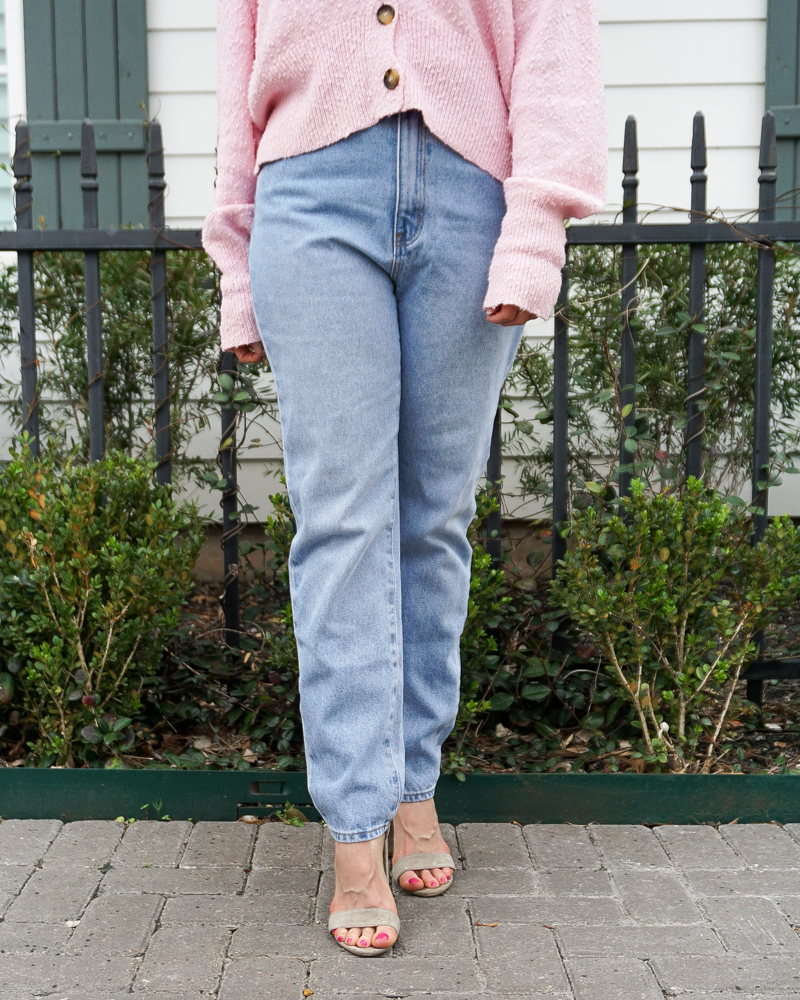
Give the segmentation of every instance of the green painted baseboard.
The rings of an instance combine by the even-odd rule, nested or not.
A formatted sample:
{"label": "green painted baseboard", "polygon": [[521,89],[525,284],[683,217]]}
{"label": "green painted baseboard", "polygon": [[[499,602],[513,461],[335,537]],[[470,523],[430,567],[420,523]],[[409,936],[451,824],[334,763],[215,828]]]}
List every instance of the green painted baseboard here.
{"label": "green painted baseboard", "polygon": [[[441,777],[435,797],[442,822],[599,823],[657,823],[800,822],[800,777],[743,775],[517,774],[477,775],[458,783],[453,777]],[[301,809],[309,819],[320,819],[310,802],[305,773],[196,771],[18,769],[0,768],[0,817],[26,819],[54,818],[69,821],[88,819],[156,818],[167,813],[172,819],[235,820],[244,814],[268,815],[288,801]]]}

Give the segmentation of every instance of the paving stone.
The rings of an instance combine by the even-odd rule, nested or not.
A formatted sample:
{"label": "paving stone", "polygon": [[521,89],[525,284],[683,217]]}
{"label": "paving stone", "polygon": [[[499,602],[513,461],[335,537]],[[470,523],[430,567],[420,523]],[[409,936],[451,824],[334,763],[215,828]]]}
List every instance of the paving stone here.
{"label": "paving stone", "polygon": [[[58,952],[65,944],[72,930],[63,923],[10,923],[5,921],[0,923],[0,956],[9,955],[28,955]],[[0,958],[0,964],[4,959]]]}
{"label": "paving stone", "polygon": [[660,842],[649,828],[643,826],[623,825],[593,825],[588,828],[591,837],[608,867],[657,868],[672,868],[672,863]]}
{"label": "paving stone", "polygon": [[0,918],[2,917],[23,887],[33,870],[33,866],[24,866],[0,865]]}
{"label": "paving stone", "polygon": [[321,867],[323,871],[333,871],[334,867],[335,847],[335,842],[328,828],[326,826],[323,830]]}
{"label": "paving stone", "polygon": [[401,891],[395,894],[395,900],[400,921],[423,919],[434,917],[443,921],[452,919],[456,920],[460,919],[460,915],[466,912],[469,902],[451,891],[436,897],[417,897]]}
{"label": "paving stone", "polygon": [[63,825],[59,820],[5,820],[0,823],[0,865],[33,865],[42,858]]}
{"label": "paving stone", "polygon": [[689,871],[684,875],[691,887],[692,891],[701,896],[720,897],[728,895],[737,896],[762,896],[767,897],[800,896],[800,872],[796,870],[751,869],[740,871],[727,872],[713,871]]}
{"label": "paving stone", "polygon": [[[50,997],[56,989],[54,1000],[61,1000],[65,991],[88,987],[96,991],[127,991],[132,982],[138,965],[136,961],[96,957],[89,959],[82,957],[43,955],[6,955],[0,963],[0,991],[7,990],[17,999],[24,989]],[[80,1000],[84,1000],[84,994],[80,993]]]}
{"label": "paving stone", "polygon": [[165,991],[176,990],[212,993],[218,988],[222,974],[225,955],[230,933],[226,928],[216,928],[205,925],[188,927],[173,925],[159,929],[151,940],[143,963],[134,983],[134,992],[161,990]]}
{"label": "paving stone", "polygon": [[635,926],[594,928],[565,926],[558,929],[555,934],[562,954],[581,956],[628,956],[641,959],[649,959],[655,956],[696,955],[724,955],[725,951],[713,931],[700,925],[680,927],[649,927]]}
{"label": "paving stone", "polygon": [[246,875],[243,870],[230,867],[216,869],[137,868],[127,867],[114,868],[105,875],[100,890],[101,894],[140,893],[153,893],[163,895],[233,893],[243,888]]}
{"label": "paving stone", "polygon": [[413,919],[401,920],[401,930],[395,954],[404,957],[437,956],[460,956],[466,959],[472,959],[475,953],[475,949],[469,917],[463,900],[458,900],[461,904],[461,910],[455,908],[418,910]]}
{"label": "paving stone", "polygon": [[585,827],[554,824],[539,824],[524,827],[524,835],[535,867],[542,871],[552,871],[567,869],[599,870],[602,866],[599,853]]}
{"label": "paving stone", "polygon": [[546,928],[527,925],[516,925],[512,933],[501,927],[494,928],[478,927],[475,932],[481,969],[485,974],[488,990],[514,990],[523,988],[531,992],[543,993],[568,990],[569,986],[552,931]]}
{"label": "paving stone", "polygon": [[575,870],[559,870],[539,874],[543,895],[557,896],[610,897],[616,894],[608,871],[591,871],[579,869]]}
{"label": "paving stone", "polygon": [[663,1000],[663,995],[649,966],[643,961],[626,958],[592,957],[567,958],[565,962],[576,1000]]}
{"label": "paving stone", "polygon": [[790,868],[800,869],[800,846],[786,830],[775,824],[730,824],[720,828],[721,834],[749,866],[755,867],[785,869]]}
{"label": "paving stone", "polygon": [[714,827],[701,825],[689,826],[677,826],[665,825],[654,828],[654,834],[665,848],[675,865],[681,869],[720,870],[735,870],[745,868],[742,861]]}
{"label": "paving stone", "polygon": [[631,920],[623,911],[617,900],[606,898],[589,898],[571,897],[567,899],[553,899],[538,897],[490,897],[471,899],[469,903],[473,920],[482,923],[525,923],[542,924],[552,927],[568,924],[577,926],[617,924],[632,924]]}
{"label": "paving stone", "polygon": [[645,924],[691,924],[701,922],[702,916],[688,893],[675,874],[667,872],[617,870],[613,877],[622,899],[624,907],[633,918]]}
{"label": "paving stone", "polygon": [[78,919],[94,894],[101,877],[101,873],[93,869],[52,867],[48,869],[34,871],[18,897],[12,904],[5,916],[5,921],[21,923],[32,922],[52,923]]}
{"label": "paving stone", "polygon": [[719,899],[704,899],[702,906],[727,949],[734,953],[766,955],[788,952],[800,952],[800,939],[773,901],[756,897],[733,898],[726,897]]}
{"label": "paving stone", "polygon": [[707,956],[702,958],[668,957],[653,959],[652,967],[663,989],[670,991],[690,991],[696,993],[704,991],[729,991],[741,995],[740,991],[749,990],[757,991],[800,992],[800,957],[781,956],[767,957],[744,956],[718,957]]}
{"label": "paving stone", "polygon": [[256,832],[255,825],[236,822],[198,822],[193,829],[180,862],[180,868],[205,867],[248,866],[252,853]]}
{"label": "paving stone", "polygon": [[304,893],[310,895],[316,895],[320,879],[319,869],[313,868],[282,868],[270,869],[262,868],[251,872],[247,880],[247,893],[254,891],[263,891],[287,893]]}
{"label": "paving stone", "polygon": [[481,823],[459,825],[456,831],[459,845],[466,869],[527,869],[531,867],[531,862],[520,826],[512,824]]}
{"label": "paving stone", "polygon": [[108,862],[122,839],[125,828],[123,824],[112,821],[75,821],[64,826],[43,859],[44,867],[59,865],[63,866],[99,868]]}
{"label": "paving stone", "polygon": [[230,928],[248,925],[268,923],[294,925],[309,923],[312,919],[313,900],[307,896],[297,894],[291,895],[252,892],[245,896],[233,895],[189,895],[168,899],[160,918],[160,923],[165,926],[171,924],[202,924]]}
{"label": "paving stone", "polygon": [[542,884],[539,876],[530,869],[491,870],[487,869],[469,869],[455,874],[453,888],[447,893],[465,897],[492,895],[523,895],[542,894]]}
{"label": "paving stone", "polygon": [[302,996],[302,992],[307,980],[307,972],[305,964],[296,959],[284,958],[265,958],[242,958],[234,960],[225,970],[219,995],[219,1000],[297,1000]]}
{"label": "paving stone", "polygon": [[293,958],[308,961],[330,956],[331,943],[326,928],[316,924],[301,926],[267,922],[260,924],[253,924],[241,927],[234,932],[229,951],[230,958],[277,957]]}
{"label": "paving stone", "polygon": [[[329,909],[331,903],[335,892],[335,877],[333,871],[323,871],[320,877],[319,885],[316,899],[315,916],[315,920],[326,922]],[[402,894],[396,891],[395,894],[398,898]]]}
{"label": "paving stone", "polygon": [[138,896],[120,896],[114,895],[100,896],[92,900],[69,941],[66,953],[90,956],[94,954],[129,958],[142,955],[146,949],[164,901],[158,896],[146,894]]}
{"label": "paving stone", "polygon": [[156,821],[138,821],[126,829],[121,843],[114,856],[113,863],[115,868],[123,866],[141,867],[145,864],[158,867],[177,867],[192,829],[192,823],[181,821],[164,822]]}
{"label": "paving stone", "polygon": [[[338,947],[337,954],[312,963],[309,986],[318,1000],[324,1000],[325,995],[342,993],[392,995],[411,993],[428,993],[446,992],[461,995],[481,989],[476,963],[460,958],[434,957],[386,957],[370,960],[348,954]],[[219,1000],[232,1000],[222,989]],[[257,1000],[254,996],[246,1000]]]}
{"label": "paving stone", "polygon": [[[323,828],[317,823],[307,823],[302,827],[295,827],[282,823],[266,823],[260,825],[252,862],[252,868],[289,868],[316,867],[320,866],[323,834]],[[333,839],[325,828],[325,831],[332,844]]]}
{"label": "paving stone", "polygon": [[784,914],[792,925],[800,928],[800,896],[789,896],[785,897],[779,897],[776,901],[779,911]]}
{"label": "paving stone", "polygon": [[451,824],[440,824],[440,832],[448,847],[457,869],[461,869],[463,865],[461,857],[461,851],[458,842],[455,827]]}

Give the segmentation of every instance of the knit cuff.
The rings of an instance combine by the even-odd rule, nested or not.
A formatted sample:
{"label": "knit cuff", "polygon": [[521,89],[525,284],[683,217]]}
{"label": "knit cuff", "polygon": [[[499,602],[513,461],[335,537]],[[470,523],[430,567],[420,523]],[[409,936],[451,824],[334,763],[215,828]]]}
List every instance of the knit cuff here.
{"label": "knit cuff", "polygon": [[260,343],[261,339],[255,317],[249,280],[242,281],[242,274],[236,276],[238,280],[228,279],[223,275],[221,281],[222,298],[220,320],[220,333],[222,350],[228,351],[238,346]]}
{"label": "knit cuff", "polygon": [[512,305],[543,318],[548,317],[553,310],[561,287],[561,270],[565,262],[565,247],[566,239],[563,210],[548,199],[540,187],[520,178],[509,178],[504,185],[507,209],[490,268],[488,288],[484,304],[487,309],[502,305]]}

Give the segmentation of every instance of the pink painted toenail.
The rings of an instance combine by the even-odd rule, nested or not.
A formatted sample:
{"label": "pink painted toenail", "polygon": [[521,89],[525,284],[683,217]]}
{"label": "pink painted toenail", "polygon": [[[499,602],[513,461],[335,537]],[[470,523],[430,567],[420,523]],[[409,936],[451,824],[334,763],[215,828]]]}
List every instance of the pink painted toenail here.
{"label": "pink painted toenail", "polygon": [[410,885],[411,884],[416,884],[421,883],[421,880],[417,878],[413,877],[408,879]]}
{"label": "pink painted toenail", "polygon": [[448,881],[451,880],[452,876],[450,875],[449,875],[446,877]]}
{"label": "pink painted toenail", "polygon": [[340,936],[336,939],[340,942],[345,941],[344,936]]}
{"label": "pink painted toenail", "polygon": [[367,947],[368,945],[368,941],[367,943],[366,939],[361,939],[359,942],[359,946],[362,947]]}
{"label": "pink painted toenail", "polygon": [[439,881],[441,885],[442,884],[446,883],[447,879],[447,878],[442,877]]}
{"label": "pink painted toenail", "polygon": [[380,934],[376,935],[375,940],[378,941],[384,940],[388,940],[388,936],[385,932]]}

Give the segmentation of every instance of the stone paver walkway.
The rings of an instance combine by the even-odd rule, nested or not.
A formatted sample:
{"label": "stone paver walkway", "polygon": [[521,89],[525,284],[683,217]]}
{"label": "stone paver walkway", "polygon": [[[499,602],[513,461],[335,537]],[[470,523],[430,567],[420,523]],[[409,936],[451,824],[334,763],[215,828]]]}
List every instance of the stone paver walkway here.
{"label": "stone paver walkway", "polygon": [[113,823],[6,820],[0,828],[0,1000],[110,1000],[131,994],[161,1000],[280,1000],[439,996],[443,999],[657,1000],[685,994],[727,1000],[800,998],[800,825],[693,827],[463,825],[443,831],[462,867],[449,894],[431,900],[398,897],[403,933],[392,957],[369,960],[347,956],[327,937],[325,923],[333,886],[332,843],[319,825],[162,822]]}

